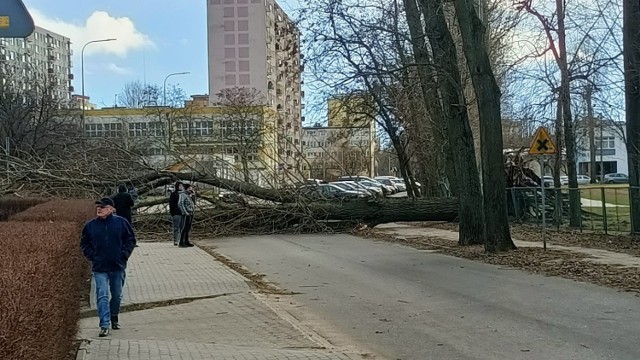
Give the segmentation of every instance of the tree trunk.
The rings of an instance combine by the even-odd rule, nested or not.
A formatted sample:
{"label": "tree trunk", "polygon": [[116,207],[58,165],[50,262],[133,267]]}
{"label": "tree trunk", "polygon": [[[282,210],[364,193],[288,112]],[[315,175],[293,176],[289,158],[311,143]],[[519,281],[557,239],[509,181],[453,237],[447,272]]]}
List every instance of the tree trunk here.
{"label": "tree trunk", "polygon": [[[564,141],[563,130],[563,110],[561,98],[558,96],[555,121],[556,139],[556,150],[553,172],[553,181],[555,189],[560,189],[561,187],[560,175],[562,170],[563,154],[562,150]],[[553,218],[554,223],[557,227],[561,226],[563,219],[562,217],[563,213],[563,200],[562,196],[555,196],[555,201],[556,201],[554,209]]]}
{"label": "tree trunk", "polygon": [[634,234],[640,233],[640,117],[640,2],[636,0],[623,0],[623,41],[625,81],[626,127],[629,178],[630,190],[631,221]]}
{"label": "tree trunk", "polygon": [[575,142],[575,133],[573,123],[571,106],[570,77],[567,61],[566,40],[566,30],[564,20],[565,15],[564,0],[556,0],[556,4],[558,20],[558,43],[559,59],[557,59],[561,74],[560,98],[562,103],[565,141],[567,174],[569,182],[570,216],[569,222],[571,227],[579,227],[581,222],[581,208],[580,195],[578,190]]}
{"label": "tree trunk", "polygon": [[470,0],[455,0],[454,4],[463,41],[463,46],[475,93],[478,107],[481,141],[483,190],[485,225],[485,249],[489,252],[508,251],[516,248],[511,238],[505,192],[506,188],[502,133],[500,103],[501,93],[492,70],[484,37],[485,29]]}
{"label": "tree trunk", "polygon": [[484,244],[484,219],[482,209],[483,202],[475,156],[473,137],[470,126],[461,82],[455,45],[445,19],[441,0],[420,0],[425,20],[425,33],[430,41],[434,59],[434,63],[439,72],[437,82],[447,126],[447,134],[451,150],[459,194],[460,231],[459,243],[463,245]]}
{"label": "tree trunk", "polygon": [[587,85],[585,91],[585,98],[587,107],[588,129],[588,135],[590,159],[589,164],[589,175],[591,179],[590,183],[595,185],[597,176],[596,167],[597,167],[596,158],[595,130],[596,122],[593,113],[593,107],[592,98],[593,88],[591,85]]}
{"label": "tree trunk", "polygon": [[[434,179],[447,173],[445,167],[448,166],[446,159],[451,150],[445,136],[439,131],[444,125],[444,116],[442,106],[437,96],[437,88],[436,79],[437,75],[433,69],[433,61],[428,51],[424,31],[422,27],[421,14],[417,4],[415,0],[403,0],[405,8],[405,13],[410,33],[414,57],[417,71],[421,86],[422,99],[431,124],[421,124],[428,131],[434,144],[442,144],[432,151],[437,152],[435,164],[431,164],[431,173],[437,175],[430,178]],[[422,183],[423,187],[422,191],[428,194],[442,193],[437,184],[428,184]]]}

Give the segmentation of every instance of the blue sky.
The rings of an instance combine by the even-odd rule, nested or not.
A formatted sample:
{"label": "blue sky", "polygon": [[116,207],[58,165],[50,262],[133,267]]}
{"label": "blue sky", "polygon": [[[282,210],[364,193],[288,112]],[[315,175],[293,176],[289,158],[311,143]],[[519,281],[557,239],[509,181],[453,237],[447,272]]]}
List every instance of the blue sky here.
{"label": "blue sky", "polygon": [[[74,50],[73,66],[75,93],[81,93],[80,49],[87,41],[105,38],[118,38],[113,42],[89,45],[85,51],[85,92],[97,106],[113,106],[115,95],[121,91],[125,83],[138,80],[162,86],[165,76],[174,72],[190,71],[189,75],[171,77],[167,83],[182,87],[188,95],[208,93],[207,72],[206,0],[23,0],[33,16],[36,25],[71,38]],[[284,9],[291,9],[296,0],[280,1]]]}

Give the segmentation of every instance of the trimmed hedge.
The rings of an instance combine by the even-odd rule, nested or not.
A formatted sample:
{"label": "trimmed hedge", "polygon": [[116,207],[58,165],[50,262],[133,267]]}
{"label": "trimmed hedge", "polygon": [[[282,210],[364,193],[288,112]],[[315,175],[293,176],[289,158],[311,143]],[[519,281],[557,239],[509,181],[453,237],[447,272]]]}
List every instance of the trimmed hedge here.
{"label": "trimmed hedge", "polygon": [[24,211],[33,206],[41,204],[47,201],[43,199],[23,198],[11,197],[2,197],[0,200],[0,221],[5,221],[14,214]]}
{"label": "trimmed hedge", "polygon": [[[57,200],[31,208],[26,216],[21,214],[14,216],[23,219],[29,218],[40,221],[11,221],[3,223],[0,228],[0,359],[24,360],[69,359],[75,358],[75,347],[77,328],[82,298],[88,293],[87,287],[90,270],[79,248],[79,237],[84,222],[90,218],[91,203],[85,201],[63,202]],[[50,209],[56,209],[54,214]]]}
{"label": "trimmed hedge", "polygon": [[87,201],[69,200],[54,200],[34,206],[22,212],[15,214],[8,219],[11,221],[60,221],[83,222],[95,216],[95,207],[92,202]]}

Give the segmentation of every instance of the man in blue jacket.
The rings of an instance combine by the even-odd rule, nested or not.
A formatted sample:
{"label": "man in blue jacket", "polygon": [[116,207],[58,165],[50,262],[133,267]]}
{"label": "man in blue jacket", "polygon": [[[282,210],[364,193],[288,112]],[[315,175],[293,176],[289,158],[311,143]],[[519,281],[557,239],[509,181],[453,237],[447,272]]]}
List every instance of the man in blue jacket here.
{"label": "man in blue jacket", "polygon": [[100,338],[109,335],[109,324],[115,330],[120,328],[118,318],[122,296],[122,289],[124,284],[126,264],[136,244],[136,238],[130,223],[125,219],[114,214],[115,209],[113,200],[109,198],[103,198],[95,202],[97,217],[86,223],[82,232],[81,247],[85,257],[92,263],[92,269],[96,287],[96,299],[100,321]]}

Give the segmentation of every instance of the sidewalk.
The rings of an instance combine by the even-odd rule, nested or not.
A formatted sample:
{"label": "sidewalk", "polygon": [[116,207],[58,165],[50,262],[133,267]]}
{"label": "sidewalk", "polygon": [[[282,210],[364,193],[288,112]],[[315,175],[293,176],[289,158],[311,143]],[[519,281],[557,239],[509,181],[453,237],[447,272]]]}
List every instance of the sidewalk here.
{"label": "sidewalk", "polygon": [[[583,260],[604,264],[626,267],[635,267],[640,268],[640,257],[618,252],[599,249],[580,247],[562,246],[558,245],[548,244],[547,249],[570,251],[587,255],[589,256]],[[381,232],[392,235],[406,237],[415,237],[426,236],[439,238],[452,241],[455,244],[458,240],[458,232],[448,230],[433,228],[426,228],[404,224],[391,223],[378,225],[375,229]],[[542,242],[536,242],[524,241],[512,239],[517,247],[534,247],[543,248]]]}
{"label": "sidewalk", "polygon": [[[280,316],[253,293],[251,283],[246,279],[219,262],[200,248],[179,249],[168,243],[142,243],[135,250],[129,263],[123,301],[124,312],[120,315],[121,330],[112,330],[108,338],[98,338],[98,320],[96,316],[80,320],[78,337],[85,341],[78,354],[78,359],[93,360],[147,359],[172,360],[227,359],[232,360],[293,359],[331,360],[336,359],[359,359],[355,356],[332,352]],[[93,288],[91,308],[96,309]],[[135,307],[147,309],[135,311]]]}

